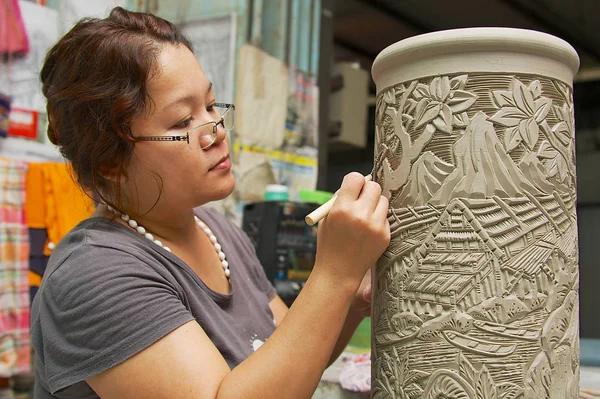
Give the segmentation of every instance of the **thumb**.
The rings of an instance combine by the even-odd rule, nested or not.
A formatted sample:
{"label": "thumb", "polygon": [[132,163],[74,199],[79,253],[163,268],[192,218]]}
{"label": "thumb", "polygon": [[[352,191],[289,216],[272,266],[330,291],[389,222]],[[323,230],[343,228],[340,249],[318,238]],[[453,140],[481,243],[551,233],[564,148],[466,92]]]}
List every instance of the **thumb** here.
{"label": "thumb", "polygon": [[362,294],[364,299],[367,303],[371,303],[372,297],[372,284],[370,283],[366,285],[366,286],[364,289]]}

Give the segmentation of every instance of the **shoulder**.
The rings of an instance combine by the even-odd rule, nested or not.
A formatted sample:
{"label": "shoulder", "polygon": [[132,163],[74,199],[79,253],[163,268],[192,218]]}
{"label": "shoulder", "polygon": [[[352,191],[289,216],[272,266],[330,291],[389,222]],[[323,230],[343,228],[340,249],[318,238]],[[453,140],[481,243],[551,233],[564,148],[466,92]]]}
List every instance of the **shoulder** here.
{"label": "shoulder", "polygon": [[161,271],[166,260],[159,252],[162,248],[154,248],[125,227],[104,218],[93,218],[82,222],[64,237],[54,251],[49,261],[40,291],[48,289],[58,294],[64,292],[86,290],[93,294],[93,287],[102,287],[123,279],[150,278],[155,279],[166,276]]}

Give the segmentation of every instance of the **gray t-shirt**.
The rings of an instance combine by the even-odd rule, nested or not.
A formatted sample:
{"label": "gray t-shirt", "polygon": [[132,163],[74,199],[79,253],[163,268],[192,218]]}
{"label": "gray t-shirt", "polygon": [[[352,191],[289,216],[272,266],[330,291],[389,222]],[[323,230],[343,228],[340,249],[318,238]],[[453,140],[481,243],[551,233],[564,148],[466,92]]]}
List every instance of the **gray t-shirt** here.
{"label": "gray t-shirt", "polygon": [[275,290],[266,277],[247,236],[217,212],[208,208],[198,210],[198,216],[214,231],[230,265],[232,291],[230,295],[223,295],[208,288],[191,268],[180,259],[127,227],[102,217],[91,218],[82,222],[63,238],[52,254],[43,281],[32,306],[31,321],[31,334],[35,352],[35,399],[62,398],[99,398],[84,380],[124,361],[188,321],[196,319],[228,363],[233,368],[259,347],[274,331],[275,323],[268,304],[275,295]]}

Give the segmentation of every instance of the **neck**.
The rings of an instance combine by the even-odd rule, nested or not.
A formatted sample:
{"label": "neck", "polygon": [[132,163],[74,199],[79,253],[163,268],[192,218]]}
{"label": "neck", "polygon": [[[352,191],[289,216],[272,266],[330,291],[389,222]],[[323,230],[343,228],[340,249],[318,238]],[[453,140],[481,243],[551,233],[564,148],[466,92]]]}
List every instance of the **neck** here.
{"label": "neck", "polygon": [[[194,218],[193,210],[179,213],[171,212],[158,212],[158,210],[154,210],[144,215],[139,215],[134,212],[127,212],[127,210],[120,210],[118,211],[129,216],[153,235],[162,241],[172,243],[181,243],[190,242],[190,238],[199,233]],[[99,205],[96,214],[112,218],[116,215],[105,205]],[[118,217],[115,220],[124,225],[128,225],[127,222]]]}

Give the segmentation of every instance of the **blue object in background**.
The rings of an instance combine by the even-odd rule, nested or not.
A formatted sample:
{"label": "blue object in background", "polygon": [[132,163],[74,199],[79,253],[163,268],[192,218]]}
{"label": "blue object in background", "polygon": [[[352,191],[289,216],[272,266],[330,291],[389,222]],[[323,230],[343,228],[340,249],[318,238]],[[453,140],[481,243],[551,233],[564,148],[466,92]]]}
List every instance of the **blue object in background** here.
{"label": "blue object in background", "polygon": [[600,367],[600,339],[582,338],[580,340],[580,362],[581,366],[585,366]]}

